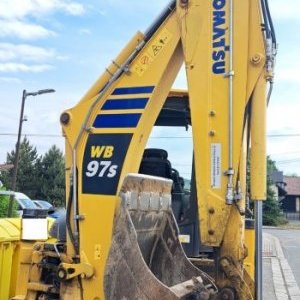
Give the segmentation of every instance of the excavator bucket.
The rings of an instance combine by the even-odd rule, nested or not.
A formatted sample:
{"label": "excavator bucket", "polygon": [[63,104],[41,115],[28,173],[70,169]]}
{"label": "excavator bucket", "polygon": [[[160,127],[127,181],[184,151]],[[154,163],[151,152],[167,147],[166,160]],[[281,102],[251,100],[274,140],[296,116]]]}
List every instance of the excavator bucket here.
{"label": "excavator bucket", "polygon": [[216,291],[213,281],[209,276],[192,265],[185,255],[182,247],[178,238],[178,228],[171,209],[171,195],[172,181],[162,178],[136,174],[130,174],[125,179],[121,191],[121,205],[115,221],[112,244],[105,272],[105,289],[106,299],[138,300],[161,299],[191,299],[204,300],[213,299]]}

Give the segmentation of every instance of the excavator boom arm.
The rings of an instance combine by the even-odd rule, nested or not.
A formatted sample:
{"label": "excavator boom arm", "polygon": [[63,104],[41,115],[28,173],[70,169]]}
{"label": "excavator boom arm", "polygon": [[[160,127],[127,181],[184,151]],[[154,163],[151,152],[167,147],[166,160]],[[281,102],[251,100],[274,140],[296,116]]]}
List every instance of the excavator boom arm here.
{"label": "excavator boom arm", "polygon": [[[60,290],[60,299],[183,299],[197,295],[201,299],[254,299],[254,259],[250,256],[250,264],[245,264],[248,243],[245,239],[245,218],[247,187],[246,177],[248,153],[251,135],[251,158],[253,165],[251,171],[251,195],[254,200],[264,200],[266,196],[265,185],[266,168],[265,161],[266,86],[273,76],[274,34],[270,34],[267,19],[265,0],[173,0],[144,34],[138,32],[77,105],[61,114],[61,122],[66,141],[67,219],[67,245],[66,258],[59,266],[58,275],[61,281]],[[172,182],[160,178],[137,175],[146,145],[152,129],[163,107],[183,63],[186,69],[188,88],[188,101],[191,113],[191,125],[193,130],[195,183],[201,244],[213,247],[216,255],[214,280],[191,265],[184,254],[179,242],[177,225],[171,212],[171,198]],[[36,290],[29,295],[37,295]],[[215,284],[220,288],[218,294]]]}

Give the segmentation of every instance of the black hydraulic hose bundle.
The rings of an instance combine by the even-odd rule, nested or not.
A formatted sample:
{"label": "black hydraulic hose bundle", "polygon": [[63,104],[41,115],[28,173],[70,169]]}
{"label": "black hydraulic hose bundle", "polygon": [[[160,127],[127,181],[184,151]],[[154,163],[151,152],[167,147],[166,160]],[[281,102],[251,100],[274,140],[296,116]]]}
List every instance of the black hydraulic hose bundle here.
{"label": "black hydraulic hose bundle", "polygon": [[261,5],[262,13],[264,22],[263,26],[264,24],[264,29],[266,34],[266,38],[269,39],[270,37],[270,29],[269,25],[267,12],[265,0],[261,0]]}
{"label": "black hydraulic hose bundle", "polygon": [[75,250],[76,254],[78,254],[78,244],[73,233],[70,220],[71,218],[71,212],[73,197],[73,187],[71,184],[70,188],[68,200],[66,211],[66,225],[70,240]]}
{"label": "black hydraulic hose bundle", "polygon": [[176,7],[176,1],[174,0],[172,0],[169,4],[162,12],[157,18],[154,22],[145,33],[144,35],[145,35],[144,41],[146,42],[150,40],[153,35],[166,19],[170,14]]}
{"label": "black hydraulic hose bundle", "polygon": [[[162,12],[145,33],[144,43],[146,43],[151,39],[153,35],[158,29],[174,10],[176,7],[176,0],[172,0],[169,4]],[[73,186],[71,183],[70,189],[67,206],[66,213],[66,225],[70,240],[74,248],[77,255],[79,254],[78,243],[77,237],[75,237],[71,226],[71,210],[73,201]],[[132,61],[135,58],[138,53],[138,51],[135,56],[132,57]],[[123,72],[119,74],[119,78],[121,76]],[[106,89],[104,87],[102,90]]]}
{"label": "black hydraulic hose bundle", "polygon": [[261,0],[261,6],[264,22],[264,27],[266,34],[267,39],[271,38],[272,40],[272,42],[275,47],[276,50],[277,46],[276,34],[272,19],[270,11],[269,6],[268,0]]}
{"label": "black hydraulic hose bundle", "polygon": [[275,29],[273,23],[273,22],[270,11],[269,6],[268,0],[265,0],[265,5],[268,18],[271,32],[272,40],[273,40],[273,44],[274,44],[276,48],[277,46],[277,42]]}
{"label": "black hydraulic hose bundle", "polygon": [[[274,57],[276,56],[277,48],[277,41],[275,29],[273,23],[272,17],[270,11],[268,0],[261,0],[261,6],[264,22],[264,28],[266,36],[267,39],[271,39],[272,43],[272,46],[275,53],[273,53]],[[267,97],[267,104],[269,104],[273,89],[273,79],[269,80],[270,85]]]}

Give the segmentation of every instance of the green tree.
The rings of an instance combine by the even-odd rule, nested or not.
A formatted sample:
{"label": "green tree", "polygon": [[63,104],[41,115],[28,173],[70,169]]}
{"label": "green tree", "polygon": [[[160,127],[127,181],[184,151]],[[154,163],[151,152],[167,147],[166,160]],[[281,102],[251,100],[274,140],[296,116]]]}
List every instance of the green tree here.
{"label": "green tree", "polygon": [[[10,197],[8,196],[0,195],[0,218],[3,218],[7,217],[9,201]],[[17,216],[17,204],[15,201],[13,207],[13,212],[12,216],[15,217]],[[1,191],[5,190],[5,188],[0,188],[0,192]]]}
{"label": "green tree", "polygon": [[270,157],[267,157],[267,198],[265,202],[263,204],[263,225],[277,226],[285,222],[284,218],[282,217],[281,210],[281,206],[278,200],[275,196],[275,193],[273,188],[274,184],[272,181],[271,175],[272,175],[274,171],[278,171],[275,161],[271,160]]}
{"label": "green tree", "polygon": [[48,201],[58,208],[64,206],[65,200],[65,168],[63,152],[54,145],[53,145],[41,160],[37,160],[36,165],[37,170],[38,168],[39,174],[40,188],[37,196],[40,199],[44,199]]}
{"label": "green tree", "polygon": [[[16,190],[26,194],[30,197],[34,198],[37,190],[38,184],[36,168],[36,163],[38,159],[38,156],[36,148],[30,144],[29,140],[25,137],[20,145],[20,154],[18,170],[17,179]],[[11,186],[13,171],[12,169],[8,172],[2,172],[0,179],[7,188],[11,190]],[[6,163],[10,164],[14,164],[15,160],[15,150],[13,150],[7,154],[7,159]]]}
{"label": "green tree", "polygon": [[[274,161],[268,156],[267,159],[267,176],[266,180],[267,188],[267,199],[263,203],[263,224],[271,226],[277,226],[286,222],[281,213],[281,205],[277,199],[273,188],[274,186],[271,175],[272,175],[274,171],[278,171],[276,166],[276,162]],[[250,171],[247,174],[247,182],[248,188],[250,188]],[[254,204],[252,200],[250,203],[250,207],[253,211],[254,208]],[[250,159],[248,162],[248,170],[250,170]],[[250,196],[251,194],[250,189],[248,192]]]}
{"label": "green tree", "polygon": [[[55,206],[64,206],[65,200],[65,179],[64,158],[63,154],[56,146],[52,146],[44,156],[39,156],[35,147],[31,145],[27,138],[24,138],[20,146],[20,155],[17,180],[16,191],[19,191],[27,195],[32,199],[36,199],[47,200]],[[11,185],[13,170],[8,171],[10,172],[3,172],[0,175],[0,179],[7,188],[11,190]],[[15,152],[14,150],[7,154],[7,164],[13,164],[15,160]]]}

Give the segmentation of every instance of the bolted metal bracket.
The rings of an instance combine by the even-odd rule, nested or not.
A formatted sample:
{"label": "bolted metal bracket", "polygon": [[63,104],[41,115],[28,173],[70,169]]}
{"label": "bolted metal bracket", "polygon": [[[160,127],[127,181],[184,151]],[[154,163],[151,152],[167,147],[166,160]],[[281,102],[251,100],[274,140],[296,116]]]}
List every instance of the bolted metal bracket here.
{"label": "bolted metal bracket", "polygon": [[76,277],[79,276],[82,278],[90,278],[94,275],[94,271],[93,267],[89,264],[86,263],[72,264],[63,263],[59,265],[59,267],[57,273],[58,278],[62,281],[66,281]]}
{"label": "bolted metal bracket", "polygon": [[[229,281],[230,281],[230,285],[227,287],[232,291],[233,291],[237,293],[237,295],[243,295],[243,299],[252,300],[254,300],[250,290],[247,284],[244,280],[242,276],[242,272],[239,270],[238,266],[239,264],[231,257],[228,256],[220,258],[219,263],[221,269],[224,273]],[[232,299],[230,298],[225,298],[224,297],[220,299]],[[228,295],[227,290],[225,294],[226,295]],[[231,294],[230,292],[229,295]]]}

